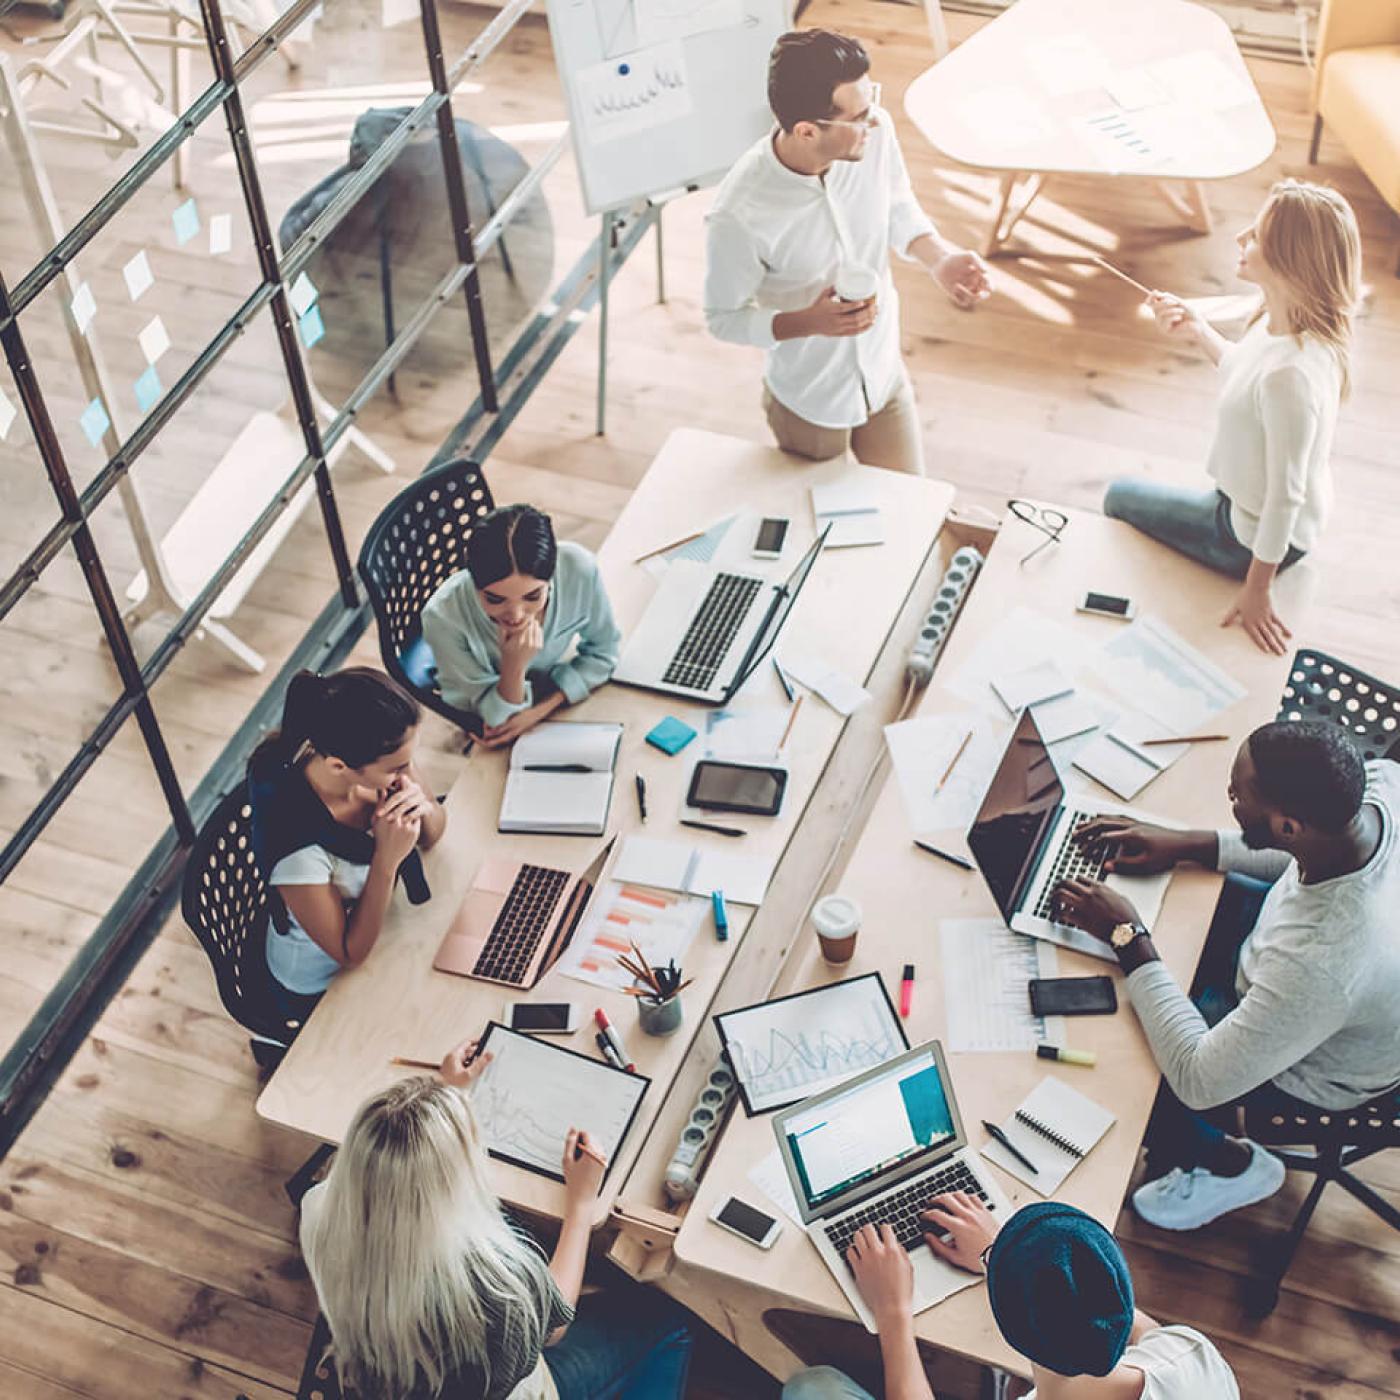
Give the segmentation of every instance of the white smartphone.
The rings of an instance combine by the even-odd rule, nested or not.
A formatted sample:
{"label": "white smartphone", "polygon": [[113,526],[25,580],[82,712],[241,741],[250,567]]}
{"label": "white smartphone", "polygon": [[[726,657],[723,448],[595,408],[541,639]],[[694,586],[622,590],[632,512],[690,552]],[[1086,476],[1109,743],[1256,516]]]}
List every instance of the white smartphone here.
{"label": "white smartphone", "polygon": [[505,1007],[505,1023],[508,1028],[520,1032],[538,1034],[572,1034],[578,1027],[578,1009],[576,1004],[563,1002],[547,1003],[510,1002]]}
{"label": "white smartphone", "polygon": [[769,1249],[781,1232],[782,1224],[778,1219],[731,1195],[712,1210],[709,1218],[717,1224],[762,1249]]}
{"label": "white smartphone", "polygon": [[1135,606],[1129,598],[1089,590],[1077,605],[1076,611],[1125,620],[1131,620],[1135,615]]}
{"label": "white smartphone", "polygon": [[757,530],[751,552],[753,557],[772,560],[778,559],[782,553],[790,522],[787,518],[768,517],[761,520]]}

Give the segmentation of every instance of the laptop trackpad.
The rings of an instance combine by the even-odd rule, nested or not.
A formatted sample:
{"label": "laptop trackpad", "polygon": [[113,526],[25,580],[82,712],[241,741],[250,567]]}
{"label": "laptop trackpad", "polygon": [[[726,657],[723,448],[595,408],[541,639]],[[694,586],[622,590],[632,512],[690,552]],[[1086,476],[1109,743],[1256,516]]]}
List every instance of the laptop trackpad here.
{"label": "laptop trackpad", "polygon": [[981,1276],[957,1268],[938,1258],[926,1244],[921,1244],[909,1252],[914,1268],[914,1285],[913,1310],[918,1313],[956,1292],[981,1280]]}

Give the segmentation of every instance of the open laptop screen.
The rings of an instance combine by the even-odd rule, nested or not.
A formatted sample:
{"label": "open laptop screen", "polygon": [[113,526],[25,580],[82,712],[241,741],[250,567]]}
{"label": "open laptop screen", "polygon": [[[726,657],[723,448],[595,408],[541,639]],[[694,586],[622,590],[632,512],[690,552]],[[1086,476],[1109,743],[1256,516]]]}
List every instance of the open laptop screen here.
{"label": "open laptop screen", "polygon": [[927,1047],[911,1052],[788,1114],[783,1124],[788,1151],[810,1211],[817,1209],[841,1194],[920,1155],[954,1141],[959,1133],[933,1050]]}
{"label": "open laptop screen", "polygon": [[1045,831],[1063,800],[1065,789],[1030,710],[1023,711],[966,840],[1004,918],[1009,922],[1015,910],[1017,897],[1029,877]]}

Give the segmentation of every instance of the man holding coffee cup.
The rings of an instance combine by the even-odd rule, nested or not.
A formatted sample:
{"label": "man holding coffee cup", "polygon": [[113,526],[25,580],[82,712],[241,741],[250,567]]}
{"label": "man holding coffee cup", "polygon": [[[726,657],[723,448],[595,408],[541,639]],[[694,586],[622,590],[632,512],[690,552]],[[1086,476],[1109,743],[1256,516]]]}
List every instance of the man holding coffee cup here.
{"label": "man holding coffee cup", "polygon": [[916,405],[899,346],[898,298],[889,272],[889,249],[923,264],[957,307],[970,308],[990,294],[986,266],[976,254],[945,243],[914,197],[891,119],[879,106],[880,86],[869,81],[869,57],[858,39],[812,28],[780,37],[769,60],[768,95],[778,126],[743,155],[721,184],[707,221],[707,268],[704,298],[707,325],[718,338],[766,349],[764,408],[780,448],[821,461],[849,450],[862,463],[923,474],[923,452]]}

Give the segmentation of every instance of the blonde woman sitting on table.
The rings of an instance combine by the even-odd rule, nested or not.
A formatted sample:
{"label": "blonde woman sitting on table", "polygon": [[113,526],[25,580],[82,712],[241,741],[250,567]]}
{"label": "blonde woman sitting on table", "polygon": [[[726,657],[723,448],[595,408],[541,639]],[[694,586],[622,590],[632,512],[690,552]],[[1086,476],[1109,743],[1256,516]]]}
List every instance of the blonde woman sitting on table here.
{"label": "blonde woman sitting on table", "polygon": [[490,1165],[465,1091],[490,1057],[475,1058],[475,1041],[449,1052],[437,1077],[407,1078],[373,1095],[357,1112],[327,1178],[303,1197],[300,1236],[303,1253],[330,1329],[340,1384],[361,1400],[586,1400],[604,1396],[645,1400],[677,1400],[684,1392],[691,1344],[683,1310],[653,1290],[629,1284],[581,1297],[593,1207],[605,1168],[587,1133],[570,1130],[563,1150],[564,1219],[551,1259],[507,1217],[489,1184]]}
{"label": "blonde woman sitting on table", "polygon": [[1260,287],[1264,303],[1239,343],[1228,342],[1178,296],[1153,291],[1148,301],[1160,328],[1171,338],[1196,344],[1219,366],[1222,375],[1214,436],[1206,466],[1215,486],[1201,491],[1128,478],[1110,484],[1103,510],[1213,569],[1244,582],[1221,624],[1240,623],[1260,649],[1282,655],[1293,633],[1274,608],[1273,579],[1318,544],[1332,501],[1330,454],[1338,408],[1349,389],[1349,351],[1360,278],[1360,240],[1354,213],[1343,197],[1330,189],[1289,179],[1274,185],[1253,223],[1239,234],[1238,276]]}
{"label": "blonde woman sitting on table", "polygon": [[306,670],[295,675],[288,686],[280,729],[264,739],[248,764],[254,848],[265,878],[276,890],[266,944],[268,967],[285,996],[287,1013],[303,1019],[340,969],[362,963],[378,940],[396,879],[401,879],[411,902],[424,902],[430,895],[417,852],[437,842],[446,824],[446,812],[425,788],[413,762],[421,715],[419,704],[381,671],[356,666],[324,677]]}
{"label": "blonde woman sitting on table", "polygon": [[466,546],[466,569],[446,581],[430,598],[423,612],[423,636],[434,655],[441,694],[450,705],[479,716],[483,728],[477,742],[489,748],[506,746],[563,705],[579,703],[611,677],[617,663],[621,639],[594,555],[570,541],[557,545],[549,517],[530,506],[518,504],[494,510],[475,527]]}

